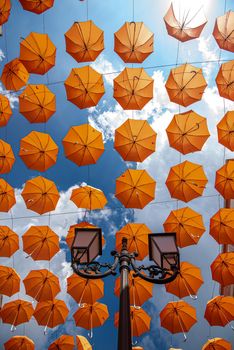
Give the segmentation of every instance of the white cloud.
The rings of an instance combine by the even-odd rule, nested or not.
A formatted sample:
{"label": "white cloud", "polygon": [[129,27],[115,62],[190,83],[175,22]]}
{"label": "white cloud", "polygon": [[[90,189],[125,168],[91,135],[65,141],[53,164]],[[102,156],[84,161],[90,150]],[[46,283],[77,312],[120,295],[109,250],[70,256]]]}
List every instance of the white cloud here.
{"label": "white cloud", "polygon": [[105,79],[108,84],[112,86],[113,84],[113,80],[119,73],[119,72],[123,70],[123,66],[121,65],[118,66],[118,68],[114,67],[114,66],[110,61],[106,59],[104,55],[102,54],[103,55],[99,56],[95,62],[91,64],[92,68],[93,68],[99,72],[99,73],[103,74]]}
{"label": "white cloud", "polygon": [[219,52],[220,50],[214,41],[211,35],[206,38],[202,35],[198,40],[198,50],[201,54],[202,56],[202,60],[207,61],[202,64],[203,72],[207,81],[208,82],[209,82],[212,76],[214,71],[217,70],[217,63],[213,62],[206,62],[208,61],[214,61],[218,60],[219,56]]}

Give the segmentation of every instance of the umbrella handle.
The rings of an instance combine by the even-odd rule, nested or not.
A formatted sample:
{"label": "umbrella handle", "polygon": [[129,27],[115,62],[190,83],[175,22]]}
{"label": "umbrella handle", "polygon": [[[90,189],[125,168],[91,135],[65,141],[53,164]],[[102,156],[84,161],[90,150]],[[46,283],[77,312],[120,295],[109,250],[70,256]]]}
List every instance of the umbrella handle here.
{"label": "umbrella handle", "polygon": [[93,337],[93,325],[92,314],[91,312],[90,326],[90,333],[89,331],[88,336],[91,340]]}
{"label": "umbrella handle", "polygon": [[191,294],[190,289],[189,291],[189,287],[185,279],[181,276],[183,283],[186,289],[189,294],[189,295],[193,300],[197,300],[198,299],[197,295],[195,295]]}
{"label": "umbrella handle", "polygon": [[10,331],[13,332],[17,329],[16,328],[14,325],[15,324],[11,325],[11,327]]}
{"label": "umbrella handle", "polygon": [[132,346],[133,346],[137,345],[138,341],[136,340],[134,341],[132,337]]}
{"label": "umbrella handle", "polygon": [[180,319],[180,317],[178,314],[178,320],[183,334],[184,340],[185,343],[187,341],[187,337],[183,328],[183,326]]}
{"label": "umbrella handle", "polygon": [[135,294],[135,287],[134,283],[132,287],[133,289],[133,305],[134,303],[133,307],[138,310],[142,308],[141,307],[136,305]]}
{"label": "umbrella handle", "polygon": [[51,311],[48,318],[46,325],[44,329],[44,335],[48,334],[47,333],[48,326],[52,313],[52,309]]}

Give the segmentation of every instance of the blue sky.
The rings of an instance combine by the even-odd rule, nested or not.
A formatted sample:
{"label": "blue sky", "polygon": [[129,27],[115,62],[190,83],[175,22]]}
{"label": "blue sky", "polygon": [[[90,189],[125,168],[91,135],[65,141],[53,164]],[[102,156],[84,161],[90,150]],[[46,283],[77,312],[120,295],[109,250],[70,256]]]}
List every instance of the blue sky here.
{"label": "blue sky", "polygon": [[[55,182],[62,195],[56,213],[61,214],[56,216],[51,215],[50,222],[51,226],[61,239],[61,251],[52,261],[50,265],[51,270],[59,275],[63,291],[57,297],[65,300],[71,311],[65,325],[49,332],[47,336],[43,336],[43,327],[39,327],[34,320],[24,326],[19,326],[15,334],[26,334],[34,340],[39,350],[46,350],[49,343],[64,332],[87,335],[87,332],[76,328],[71,316],[78,307],[66,293],[65,278],[71,274],[69,263],[69,252],[64,241],[69,226],[82,219],[84,212],[78,211],[69,198],[72,186],[88,181],[88,167],[78,167],[64,157],[61,141],[71,126],[89,122],[103,132],[105,140],[105,152],[95,166],[90,166],[89,184],[104,190],[109,202],[107,211],[91,214],[90,221],[102,227],[107,243],[103,255],[104,260],[111,259],[108,254],[114,247],[114,233],[129,221],[144,222],[155,232],[163,232],[162,224],[173,208],[186,206],[171,199],[164,182],[170,167],[186,159],[203,164],[209,181],[204,198],[197,199],[187,204],[193,209],[203,214],[207,230],[197,246],[181,249],[182,260],[190,262],[202,268],[203,276],[206,282],[199,292],[199,299],[195,301],[184,298],[197,308],[198,322],[191,330],[185,344],[181,334],[172,337],[167,331],[159,327],[159,313],[167,302],[173,300],[173,296],[165,293],[164,287],[155,286],[153,299],[145,304],[144,308],[152,317],[151,332],[138,340],[148,350],[158,349],[167,350],[170,344],[186,350],[194,350],[202,347],[209,335],[223,337],[233,341],[233,332],[228,328],[215,327],[211,329],[203,318],[206,303],[211,297],[214,289],[214,295],[218,293],[218,285],[212,281],[209,266],[219,252],[218,244],[208,235],[209,218],[224,204],[214,189],[215,171],[222,166],[224,159],[234,155],[218,144],[215,126],[224,114],[223,101],[218,95],[214,80],[219,68],[219,62],[195,65],[203,68],[208,85],[202,101],[190,106],[198,113],[207,117],[211,135],[202,152],[180,157],[178,152],[169,148],[165,130],[173,115],[178,112],[178,106],[169,102],[164,86],[171,67],[148,68],[154,66],[176,65],[177,41],[167,35],[163,17],[171,2],[167,0],[135,0],[135,20],[144,22],[155,34],[155,52],[142,64],[155,81],[154,99],[142,111],[134,113],[134,117],[147,119],[158,134],[156,152],[142,164],[125,164],[113,147],[113,130],[131,116],[131,112],[123,111],[112,97],[112,81],[116,74],[106,74],[112,72],[121,71],[125,65],[113,50],[113,33],[121,27],[124,22],[132,20],[132,0],[89,0],[89,16],[105,33],[105,50],[92,66],[101,73],[105,73],[105,84],[106,93],[96,108],[81,111],[67,100],[63,83],[73,67],[81,66],[65,50],[64,34],[74,22],[86,20],[86,1],[71,0],[63,1],[55,0],[55,6],[44,14],[45,31],[57,47],[56,66],[49,71],[48,76],[40,76],[31,74],[29,83],[49,83],[49,87],[57,96],[57,110],[46,126],[46,130],[59,146],[59,154],[57,164],[47,171],[44,175]],[[115,180],[128,166],[147,170],[157,181],[156,200],[143,210],[127,210],[114,198]],[[19,55],[20,37],[26,37],[31,31],[43,32],[43,15],[36,15],[23,10],[18,0],[12,0],[12,11],[8,22],[3,29],[4,34],[0,41],[0,48],[5,56],[0,63],[2,69],[5,63]],[[205,0],[205,10],[208,21],[200,39],[181,44],[179,48],[178,63],[186,62],[217,61],[220,51],[212,35],[215,18],[224,13],[224,1],[216,0]],[[14,230],[21,235],[31,225],[48,224],[48,217],[36,217],[20,220],[19,217],[34,215],[27,210],[20,196],[23,185],[27,179],[37,176],[38,172],[27,169],[18,155],[13,170],[3,177],[16,188],[17,204],[12,210]],[[110,317],[103,327],[95,329],[92,341],[95,350],[116,348],[117,333],[113,325],[114,314],[118,309],[118,300],[113,294],[114,278],[105,279],[105,298],[101,301],[108,305]],[[0,129],[0,137],[10,143],[16,156],[18,154],[20,139],[32,130],[45,131],[44,124],[30,124],[18,111],[17,94],[11,97],[13,105],[13,115],[7,127]],[[15,254],[15,259],[0,259],[0,263],[15,267],[23,278],[32,269],[44,267],[48,268],[48,263],[25,260],[25,255],[21,250]],[[0,349],[5,341],[12,336],[9,325],[0,324]],[[1,225],[11,225],[10,214],[0,214]],[[220,59],[233,59],[233,54],[223,51]],[[233,0],[226,0],[226,10],[234,9]],[[22,284],[19,297],[31,300],[24,293],[24,288]],[[226,101],[226,110],[234,109],[232,101]],[[17,299],[17,293],[11,300]],[[73,214],[64,215],[65,211]],[[10,299],[3,297],[5,302]],[[192,7],[194,2],[189,1]]]}

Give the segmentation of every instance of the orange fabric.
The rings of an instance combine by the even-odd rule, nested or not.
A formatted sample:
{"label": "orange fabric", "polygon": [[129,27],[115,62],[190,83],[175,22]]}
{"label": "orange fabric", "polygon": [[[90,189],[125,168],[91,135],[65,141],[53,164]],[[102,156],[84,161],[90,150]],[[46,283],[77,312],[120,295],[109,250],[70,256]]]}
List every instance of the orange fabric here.
{"label": "orange fabric", "polygon": [[84,208],[90,210],[103,209],[107,203],[107,200],[103,192],[99,189],[89,186],[83,186],[85,187],[81,187],[73,189],[72,192],[70,200],[72,200],[78,208]]}
{"label": "orange fabric", "polygon": [[224,327],[230,322],[234,320],[234,298],[230,296],[217,296],[212,299],[208,301],[206,308],[204,317],[208,322],[211,326],[220,326]]}
{"label": "orange fabric", "polygon": [[184,162],[174,166],[171,168],[168,176],[166,182],[167,187],[172,197],[185,202],[188,202],[197,197],[202,196],[204,190],[208,181],[203,169],[202,165],[196,164],[188,161],[184,161]]}
{"label": "orange fabric", "polygon": [[220,68],[218,74],[216,78],[216,82],[220,96],[231,100],[234,101],[234,60],[230,60],[230,61],[223,63]]}
{"label": "orange fabric", "polygon": [[234,160],[228,160],[226,164],[216,171],[215,187],[218,192],[227,200],[230,199],[234,199]]}
{"label": "orange fabric", "polygon": [[53,328],[64,323],[69,313],[69,310],[63,300],[53,299],[54,300],[50,300],[39,302],[38,302],[33,315],[39,325],[48,326],[46,327]]}
{"label": "orange fabric", "polygon": [[147,121],[141,120],[127,119],[120,127],[115,130],[115,136],[114,147],[119,153],[125,161],[132,161],[141,162],[145,160],[148,156],[155,152],[156,144],[156,138],[157,134],[152,128]]}
{"label": "orange fabric", "polygon": [[97,105],[99,101],[105,92],[103,79],[102,75],[95,70],[89,66],[85,66],[80,68],[73,68],[70,73],[64,84],[66,89],[67,99],[81,109],[88,108],[92,107]]}
{"label": "orange fabric", "polygon": [[14,154],[12,150],[11,145],[0,139],[0,174],[2,174],[9,173],[15,161],[15,159]]}
{"label": "orange fabric", "polygon": [[77,126],[72,126],[62,141],[64,149],[65,156],[79,166],[82,166],[91,164],[95,164],[100,157],[104,151],[104,145],[102,135],[103,134],[88,124],[85,124]]}
{"label": "orange fabric", "polygon": [[0,25],[1,25],[7,22],[10,15],[11,7],[11,1],[9,0],[0,0]]}
{"label": "orange fabric", "polygon": [[48,350],[74,350],[75,343],[74,340],[73,336],[67,335],[62,335],[52,343],[50,345],[48,348]]}
{"label": "orange fabric", "polygon": [[184,207],[176,210],[172,210],[163,225],[165,232],[176,232],[176,237],[177,245],[181,248],[192,245],[197,244],[199,240],[206,230],[203,221],[202,215],[188,207]]}
{"label": "orange fabric", "polygon": [[12,112],[9,100],[7,97],[1,94],[0,95],[0,127],[6,126],[12,114]]}
{"label": "orange fabric", "polygon": [[8,340],[4,345],[5,350],[35,350],[35,346],[33,341],[29,338],[25,336],[14,336]]}
{"label": "orange fabric", "polygon": [[125,68],[114,80],[114,92],[113,96],[122,107],[125,110],[141,110],[153,97],[153,90],[154,80],[147,74],[143,68]]}
{"label": "orange fabric", "polygon": [[[82,222],[78,223],[79,224],[71,225],[69,228],[68,233],[66,237],[66,242],[69,247],[70,249],[71,247],[74,239],[75,233],[75,228],[81,228],[81,227],[85,228],[89,228],[98,227],[85,221]],[[102,234],[102,246],[103,248],[105,244],[105,240]]]}
{"label": "orange fabric", "polygon": [[231,11],[226,12],[223,16],[219,16],[216,20],[213,32],[213,35],[216,41],[220,48],[231,52],[234,52],[234,24],[233,26],[234,20],[234,11],[229,10]]}
{"label": "orange fabric", "polygon": [[228,111],[220,121],[217,125],[218,136],[218,140],[222,145],[226,147],[232,151],[234,151],[234,111]]}
{"label": "orange fabric", "polygon": [[121,57],[124,62],[129,63],[142,63],[154,50],[153,46],[154,42],[154,34],[147,28],[143,22],[126,22],[114,35],[114,51]]}
{"label": "orange fabric", "polygon": [[23,92],[19,96],[19,112],[31,123],[42,123],[47,122],[50,118],[56,111],[56,97],[45,85],[41,84],[35,85],[29,84]]}
{"label": "orange fabric", "polygon": [[19,292],[20,288],[20,277],[17,272],[13,268],[5,266],[0,266],[0,294],[6,295],[9,297],[13,295],[18,292]]}
{"label": "orange fabric", "polygon": [[214,339],[209,339],[204,345],[202,348],[202,350],[232,350],[232,346],[230,342],[226,341],[225,339],[219,338],[212,338]]}
{"label": "orange fabric", "polygon": [[167,90],[170,100],[171,101],[181,105],[185,107],[202,99],[202,96],[207,85],[202,72],[202,68],[197,68],[187,63],[172,69],[171,70],[165,86]]}
{"label": "orange fabric", "polygon": [[234,209],[231,209],[221,208],[218,212],[213,215],[210,220],[210,235],[220,244],[233,244],[234,246],[234,234],[233,236],[234,228]]}
{"label": "orange fabric", "polygon": [[41,176],[36,177],[30,180],[26,181],[25,186],[21,194],[23,198],[28,209],[32,210],[41,215],[42,214],[55,210],[58,201],[60,196],[56,186],[54,182],[45,178]]}
{"label": "orange fabric", "polygon": [[225,253],[222,253],[218,255],[211,265],[212,278],[223,286],[234,284],[234,252],[229,252]]}
{"label": "orange fabric", "polygon": [[191,152],[195,152],[201,150],[204,144],[210,135],[207,125],[207,120],[191,110],[190,111],[174,115],[173,119],[168,126],[166,130],[170,146],[183,154],[187,154]]}
{"label": "orange fabric", "polygon": [[19,0],[24,10],[25,10],[36,13],[36,14],[40,14],[49,9],[54,5],[54,0]]}
{"label": "orange fabric", "polygon": [[88,340],[83,336],[79,335],[76,336],[77,350],[92,350],[92,347]]}
{"label": "orange fabric", "polygon": [[97,26],[96,26],[92,20],[90,20],[83,22],[74,22],[70,29],[65,33],[66,47],[66,51],[78,62],[85,62],[94,61],[104,49],[104,32]]}
{"label": "orange fabric", "polygon": [[53,300],[60,291],[60,286],[58,277],[51,272],[46,269],[42,269],[40,270],[34,270],[30,271],[23,281],[25,288],[26,294],[30,296],[39,302],[40,301]]}
{"label": "orange fabric", "polygon": [[3,305],[2,310],[1,308],[0,314],[3,323],[7,323],[10,324],[15,327],[23,323],[30,321],[34,311],[32,304],[32,303],[20,299],[16,299],[18,300],[11,301]]}
{"label": "orange fabric", "polygon": [[83,307],[78,309],[73,315],[74,320],[77,327],[81,327],[90,330],[93,328],[97,327],[102,326],[109,317],[109,314],[107,306],[98,302],[93,303],[95,304],[84,304]]}
{"label": "orange fabric", "polygon": [[2,82],[7,90],[12,90],[17,91],[19,90],[26,85],[29,78],[29,74],[25,67],[18,58],[16,58],[6,64],[5,65],[2,72],[1,79]]}
{"label": "orange fabric", "polygon": [[11,257],[19,248],[19,239],[18,235],[7,226],[0,226],[0,257]]}
{"label": "orange fabric", "polygon": [[32,257],[33,260],[50,260],[55,254],[59,252],[60,248],[59,247],[59,239],[58,235],[53,232],[48,226],[32,226],[22,235],[23,245],[23,250]]}
{"label": "orange fabric", "polygon": [[0,212],[7,212],[14,206],[16,202],[14,190],[11,185],[9,185],[2,177],[0,180]]}
{"label": "orange fabric", "polygon": [[54,141],[49,134],[39,132],[35,131],[31,131],[28,135],[21,139],[20,144],[20,150],[19,155],[27,167],[30,169],[36,170],[41,172],[45,171],[55,164],[57,159],[58,151],[58,147]]}

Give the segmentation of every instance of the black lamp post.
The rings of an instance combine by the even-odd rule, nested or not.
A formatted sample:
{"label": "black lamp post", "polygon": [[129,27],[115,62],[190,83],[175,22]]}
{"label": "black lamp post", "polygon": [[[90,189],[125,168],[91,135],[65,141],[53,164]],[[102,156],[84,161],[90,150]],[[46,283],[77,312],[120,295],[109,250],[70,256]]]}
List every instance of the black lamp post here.
{"label": "black lamp post", "polygon": [[100,228],[75,228],[75,235],[71,249],[72,267],[74,272],[83,278],[92,279],[97,279],[117,274],[116,270],[118,266],[121,278],[120,300],[119,309],[118,350],[132,350],[131,338],[130,304],[129,291],[129,281],[128,279],[130,270],[133,269],[136,275],[145,280],[155,284],[165,284],[174,280],[179,272],[180,260],[178,248],[176,244],[176,233],[149,234],[149,259],[155,263],[149,266],[137,265],[136,260],[137,253],[130,253],[127,248],[127,239],[123,237],[121,253],[112,250],[111,254],[114,258],[113,264],[105,263],[101,263],[95,260],[97,256],[102,255],[102,234]]}

